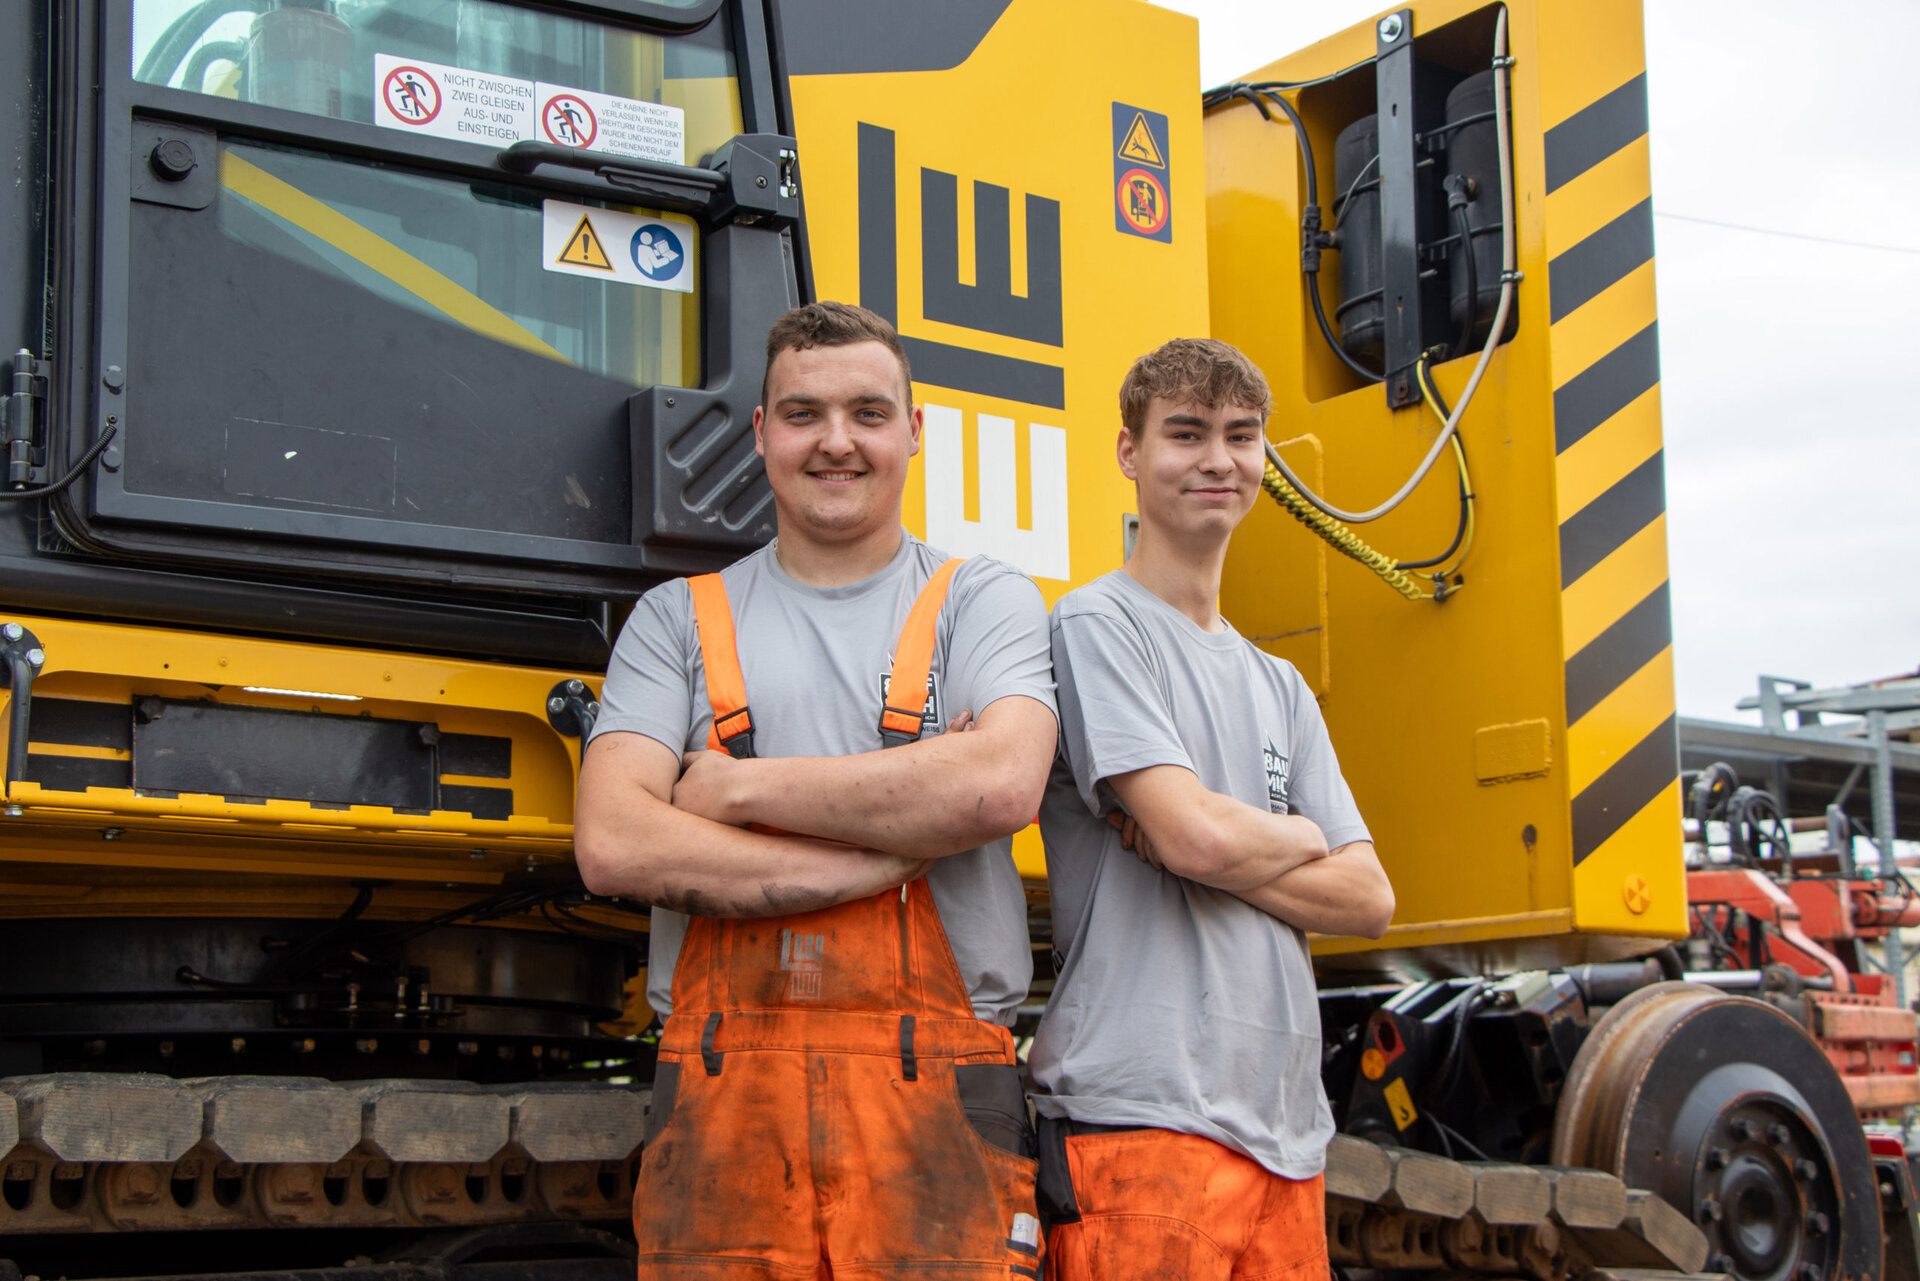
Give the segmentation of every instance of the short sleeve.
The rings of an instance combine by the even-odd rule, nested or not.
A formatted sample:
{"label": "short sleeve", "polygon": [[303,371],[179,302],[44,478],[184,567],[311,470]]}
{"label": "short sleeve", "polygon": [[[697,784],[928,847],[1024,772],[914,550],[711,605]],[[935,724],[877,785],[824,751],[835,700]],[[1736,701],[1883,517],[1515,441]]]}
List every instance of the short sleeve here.
{"label": "short sleeve", "polygon": [[1147,643],[1136,627],[1120,618],[1102,613],[1057,614],[1052,625],[1052,646],[1062,729],[1062,744],[1077,787],[1090,812],[1100,816],[1115,807],[1099,784],[1114,776],[1161,764],[1195,768],[1178,734],[1172,710]]}
{"label": "short sleeve", "polygon": [[945,690],[942,719],[966,708],[979,715],[994,701],[1012,695],[1027,695],[1057,713],[1052,665],[1049,652],[1047,610],[1038,588],[1026,575],[997,561],[975,557],[959,569],[946,606],[949,617],[942,680]]}
{"label": "short sleeve", "polygon": [[1281,674],[1289,711],[1291,765],[1287,791],[1289,810],[1312,820],[1322,830],[1331,849],[1357,841],[1372,840],[1341,770],[1321,709],[1299,674],[1288,665]]}
{"label": "short sleeve", "polygon": [[657,740],[678,755],[687,750],[696,717],[694,713],[697,641],[693,640],[691,596],[684,580],[676,580],[649,591],[634,609],[614,647],[600,701],[602,706],[591,737],[613,732],[635,732]]}

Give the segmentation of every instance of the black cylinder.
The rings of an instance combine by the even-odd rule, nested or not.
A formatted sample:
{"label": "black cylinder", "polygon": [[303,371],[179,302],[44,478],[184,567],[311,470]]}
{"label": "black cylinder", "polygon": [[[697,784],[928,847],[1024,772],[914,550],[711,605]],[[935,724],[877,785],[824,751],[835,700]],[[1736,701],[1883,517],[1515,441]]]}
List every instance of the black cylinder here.
{"label": "black cylinder", "polygon": [[341,118],[344,87],[355,58],[355,42],[352,29],[332,12],[327,0],[290,0],[278,8],[259,13],[252,23],[247,48],[247,87],[251,101],[333,118]]}
{"label": "black cylinder", "polygon": [[[1457,333],[1467,330],[1470,311],[1473,322],[1467,346],[1484,343],[1500,294],[1502,211],[1497,125],[1495,120],[1494,71],[1488,70],[1469,77],[1455,86],[1446,99],[1445,118],[1449,128],[1446,158],[1448,172],[1471,180],[1472,196],[1464,210],[1470,234],[1472,268],[1470,272],[1466,253],[1456,251],[1450,255],[1450,316]],[[1449,233],[1459,232],[1458,215],[1449,210]],[[1517,323],[1517,310],[1510,310],[1508,336]]]}
{"label": "black cylinder", "polygon": [[1663,965],[1656,958],[1629,961],[1593,963],[1568,967],[1566,972],[1578,986],[1588,1005],[1613,1005],[1635,992],[1665,978]]}
{"label": "black cylinder", "polygon": [[1368,114],[1340,131],[1335,144],[1335,187],[1340,194],[1328,215],[1338,228],[1340,298],[1333,311],[1343,349],[1354,358],[1378,364],[1383,350],[1384,316],[1377,116]]}

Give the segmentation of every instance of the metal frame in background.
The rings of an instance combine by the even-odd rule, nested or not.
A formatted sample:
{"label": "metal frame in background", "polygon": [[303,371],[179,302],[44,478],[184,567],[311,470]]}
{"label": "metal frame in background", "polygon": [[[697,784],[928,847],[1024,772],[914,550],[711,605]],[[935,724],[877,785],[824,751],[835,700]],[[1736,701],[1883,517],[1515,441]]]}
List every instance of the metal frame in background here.
{"label": "metal frame in background", "polygon": [[[1757,694],[1739,700],[1738,709],[1761,711],[1761,726],[1680,717],[1681,769],[1697,771],[1720,759],[1766,780],[1785,813],[1817,803],[1827,810],[1844,810],[1864,776],[1868,779],[1872,840],[1878,858],[1870,874],[1886,882],[1898,876],[1893,844],[1896,839],[1920,839],[1920,745],[1894,742],[1895,733],[1920,730],[1920,674],[1888,681],[1820,689],[1802,681],[1761,675]],[[1885,965],[1895,981],[1898,1003],[1905,1005],[1905,949],[1898,928],[1887,932]],[[1911,817],[1903,833],[1898,817],[1898,793],[1909,795]],[[1840,872],[1855,872],[1849,852],[1841,855]],[[1849,767],[1837,789],[1825,775],[1838,774],[1838,767]],[[1841,725],[1822,718],[1829,716],[1859,717]],[[1824,802],[1812,802],[1809,792],[1828,796]],[[1912,786],[1902,789],[1897,784],[1908,779]]]}

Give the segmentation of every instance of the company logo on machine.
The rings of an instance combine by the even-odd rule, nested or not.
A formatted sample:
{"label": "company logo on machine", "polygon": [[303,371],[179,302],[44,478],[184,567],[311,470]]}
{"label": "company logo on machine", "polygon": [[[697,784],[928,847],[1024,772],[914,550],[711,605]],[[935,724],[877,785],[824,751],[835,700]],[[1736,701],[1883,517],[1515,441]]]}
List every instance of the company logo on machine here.
{"label": "company logo on machine", "polygon": [[[1066,409],[1065,370],[1055,352],[1064,346],[1060,201],[1036,191],[1020,192],[982,177],[971,180],[971,281],[961,274],[962,174],[919,166],[921,313],[925,320],[979,336],[963,342],[917,335],[915,319],[900,316],[898,284],[902,267],[895,131],[862,121],[858,126],[860,223],[859,270],[861,304],[896,322],[920,383],[1062,413]],[[1036,578],[1070,579],[1066,429],[1059,426],[930,401],[925,404],[924,462],[926,539],[955,556],[985,554],[1007,561]],[[967,516],[966,420],[971,415],[977,427],[977,520]],[[1015,242],[1012,233],[1016,200],[1024,218],[1024,288],[1014,292]],[[1022,434],[1028,463],[1024,496],[1017,466]],[[1025,344],[1010,355],[1002,338]],[[1023,500],[1031,518],[1022,525]]]}
{"label": "company logo on machine", "polygon": [[543,205],[542,266],[549,271],[678,292],[692,292],[696,230],[692,222],[663,215],[641,216],[604,208],[548,199]]}
{"label": "company logo on machine", "polygon": [[684,248],[673,231],[663,224],[649,223],[636,230],[630,240],[629,251],[636,268],[650,280],[665,281],[677,275],[684,264]]}
{"label": "company logo on machine", "polygon": [[[927,680],[927,695],[922,711],[923,733],[936,732],[942,723],[940,712],[939,689],[937,675],[930,671]],[[891,680],[891,671],[880,673],[879,686],[883,705],[888,704]],[[889,665],[893,661],[890,654]]]}
{"label": "company logo on machine", "polygon": [[401,123],[416,126],[428,124],[438,116],[442,101],[441,91],[436,79],[420,68],[410,65],[394,67],[386,76],[381,87],[384,101],[393,119]]}
{"label": "company logo on machine", "polygon": [[1171,243],[1171,178],[1169,125],[1167,115],[1116,101],[1112,105],[1112,128],[1117,231],[1166,243]]}
{"label": "company logo on machine", "polygon": [[543,109],[542,125],[547,137],[556,144],[579,148],[590,147],[598,134],[598,122],[592,107],[580,97],[574,94],[562,93],[547,99]]}
{"label": "company logo on machine", "polygon": [[1270,811],[1279,814],[1289,814],[1288,787],[1290,771],[1289,759],[1280,753],[1269,736],[1263,750],[1263,765],[1266,775]]}
{"label": "company logo on machine", "polygon": [[923,450],[925,461],[927,539],[953,556],[988,555],[1012,564],[1034,577],[1068,580],[1071,576],[1068,519],[1067,431],[1038,421],[1025,424],[1030,522],[1023,528],[1019,519],[1016,421],[986,412],[975,415],[978,520],[965,517],[965,416],[960,409],[929,402],[924,408]]}

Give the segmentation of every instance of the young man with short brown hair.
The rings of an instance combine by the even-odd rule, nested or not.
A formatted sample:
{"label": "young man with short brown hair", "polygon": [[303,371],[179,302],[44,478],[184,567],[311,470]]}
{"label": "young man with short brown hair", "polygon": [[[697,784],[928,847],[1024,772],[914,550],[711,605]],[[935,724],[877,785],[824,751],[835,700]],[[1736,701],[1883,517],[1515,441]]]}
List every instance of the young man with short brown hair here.
{"label": "young man with short brown hair", "polygon": [[888,322],[856,307],[819,302],[789,312],[769,334],[767,374],[753,429],[777,506],[777,540],[718,574],[668,583],[643,597],[617,645],[581,777],[576,834],[580,870],[589,888],[654,903],[647,995],[666,1020],[634,1215],[643,1278],[848,1275],[1037,1276],[1041,1252],[1019,1074],[1008,1028],[1031,978],[1023,893],[1008,841],[1034,814],[1056,739],[1044,603],[1030,579],[987,558],[951,562],[901,528],[901,494],[922,432],[905,355]]}
{"label": "young man with short brown hair", "polygon": [[1042,1119],[1040,1200],[1050,1222],[1048,1275],[1066,1281],[1169,1277],[1325,1279],[1327,1268],[1322,1167],[1333,1124],[1320,1082],[1319,1010],[1303,931],[1380,936],[1393,913],[1393,895],[1341,773],[1316,702],[1294,668],[1242,639],[1218,612],[1227,542],[1259,496],[1270,395],[1262,374],[1236,349],[1214,340],[1175,340],[1136,361],[1122,386],[1119,467],[1137,485],[1140,531],[1125,567],[1067,594],[1052,613],[1052,642],[1061,718],[1061,747],[1039,816],[1047,848],[1058,978],[1028,1060]]}

